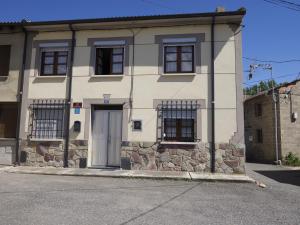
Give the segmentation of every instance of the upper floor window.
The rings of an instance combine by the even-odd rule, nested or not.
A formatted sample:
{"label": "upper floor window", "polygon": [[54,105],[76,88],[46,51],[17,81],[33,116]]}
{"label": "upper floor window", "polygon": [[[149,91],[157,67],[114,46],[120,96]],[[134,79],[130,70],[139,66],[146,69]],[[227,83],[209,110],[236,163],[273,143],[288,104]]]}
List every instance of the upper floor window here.
{"label": "upper floor window", "polygon": [[165,46],[164,49],[164,73],[193,73],[194,71],[194,46],[192,45],[188,45],[184,46]]}
{"label": "upper floor window", "polygon": [[105,47],[101,48],[96,48],[96,67],[95,71],[96,75],[106,75],[123,74],[124,62],[124,48],[122,47],[110,47],[106,48]]}
{"label": "upper floor window", "polygon": [[43,76],[64,75],[68,74],[67,73],[68,51],[42,51],[41,64],[41,71],[40,75]]}
{"label": "upper floor window", "polygon": [[254,106],[255,114],[256,117],[258,117],[262,116],[262,104],[258,103],[257,102]]}
{"label": "upper floor window", "polygon": [[11,48],[10,45],[0,45],[0,77],[7,77],[9,73],[10,56],[10,52]]}

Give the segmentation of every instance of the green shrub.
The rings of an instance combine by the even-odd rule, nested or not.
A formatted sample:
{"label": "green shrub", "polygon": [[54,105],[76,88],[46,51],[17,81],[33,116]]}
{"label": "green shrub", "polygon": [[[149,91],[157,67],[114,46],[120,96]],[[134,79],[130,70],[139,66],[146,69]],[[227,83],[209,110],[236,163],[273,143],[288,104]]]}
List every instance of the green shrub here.
{"label": "green shrub", "polygon": [[300,158],[295,155],[294,153],[290,152],[284,157],[284,163],[285,165],[294,166],[300,166]]}

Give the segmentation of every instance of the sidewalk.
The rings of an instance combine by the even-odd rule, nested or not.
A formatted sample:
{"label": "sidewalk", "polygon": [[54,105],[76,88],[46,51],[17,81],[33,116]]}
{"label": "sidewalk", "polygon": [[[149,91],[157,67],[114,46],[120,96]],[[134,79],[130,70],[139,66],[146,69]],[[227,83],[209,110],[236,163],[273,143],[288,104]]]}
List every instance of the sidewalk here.
{"label": "sidewalk", "polygon": [[83,176],[100,177],[123,178],[132,178],[155,179],[171,179],[176,180],[199,181],[211,181],[234,182],[238,182],[251,183],[255,182],[253,179],[245,175],[232,175],[222,174],[200,173],[192,172],[170,171],[149,171],[127,170],[123,170],[115,169],[117,170],[103,169],[89,169],[67,168],[62,168],[42,167],[44,168],[22,166],[16,167],[9,166],[0,168],[0,172],[14,173],[23,174],[31,174],[50,175],[73,176]]}

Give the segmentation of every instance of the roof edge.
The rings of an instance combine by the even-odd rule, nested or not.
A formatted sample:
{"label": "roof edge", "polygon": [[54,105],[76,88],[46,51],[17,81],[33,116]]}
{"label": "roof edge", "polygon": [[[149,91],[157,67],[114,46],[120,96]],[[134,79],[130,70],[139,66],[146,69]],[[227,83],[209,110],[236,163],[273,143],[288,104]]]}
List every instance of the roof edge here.
{"label": "roof edge", "polygon": [[101,18],[85,19],[63,20],[40,21],[31,22],[29,21],[23,20],[20,22],[0,22],[0,26],[16,26],[20,25],[24,26],[28,25],[30,26],[51,25],[74,24],[90,23],[113,22],[120,22],[142,20],[168,19],[180,19],[198,17],[210,17],[233,16],[239,16],[237,15],[244,16],[246,13],[246,9],[243,7],[235,11],[216,12],[196,13],[174,14],[157,15],[141,16],[135,16],[113,17]]}

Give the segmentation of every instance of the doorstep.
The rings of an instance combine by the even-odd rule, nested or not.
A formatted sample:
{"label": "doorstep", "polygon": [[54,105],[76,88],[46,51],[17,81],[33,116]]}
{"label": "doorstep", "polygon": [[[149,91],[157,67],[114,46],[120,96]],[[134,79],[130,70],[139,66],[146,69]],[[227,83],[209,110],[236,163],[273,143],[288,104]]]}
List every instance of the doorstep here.
{"label": "doorstep", "polygon": [[31,174],[50,175],[73,176],[81,176],[100,177],[123,178],[132,178],[155,179],[169,179],[176,180],[199,181],[210,181],[233,182],[237,182],[254,183],[255,181],[251,178],[245,175],[234,175],[222,174],[200,173],[195,172],[173,171],[161,171],[139,170],[131,170],[109,169],[90,169],[68,168],[39,167],[18,166],[18,167],[9,166],[7,167],[0,168],[0,172],[14,173],[23,174]]}

